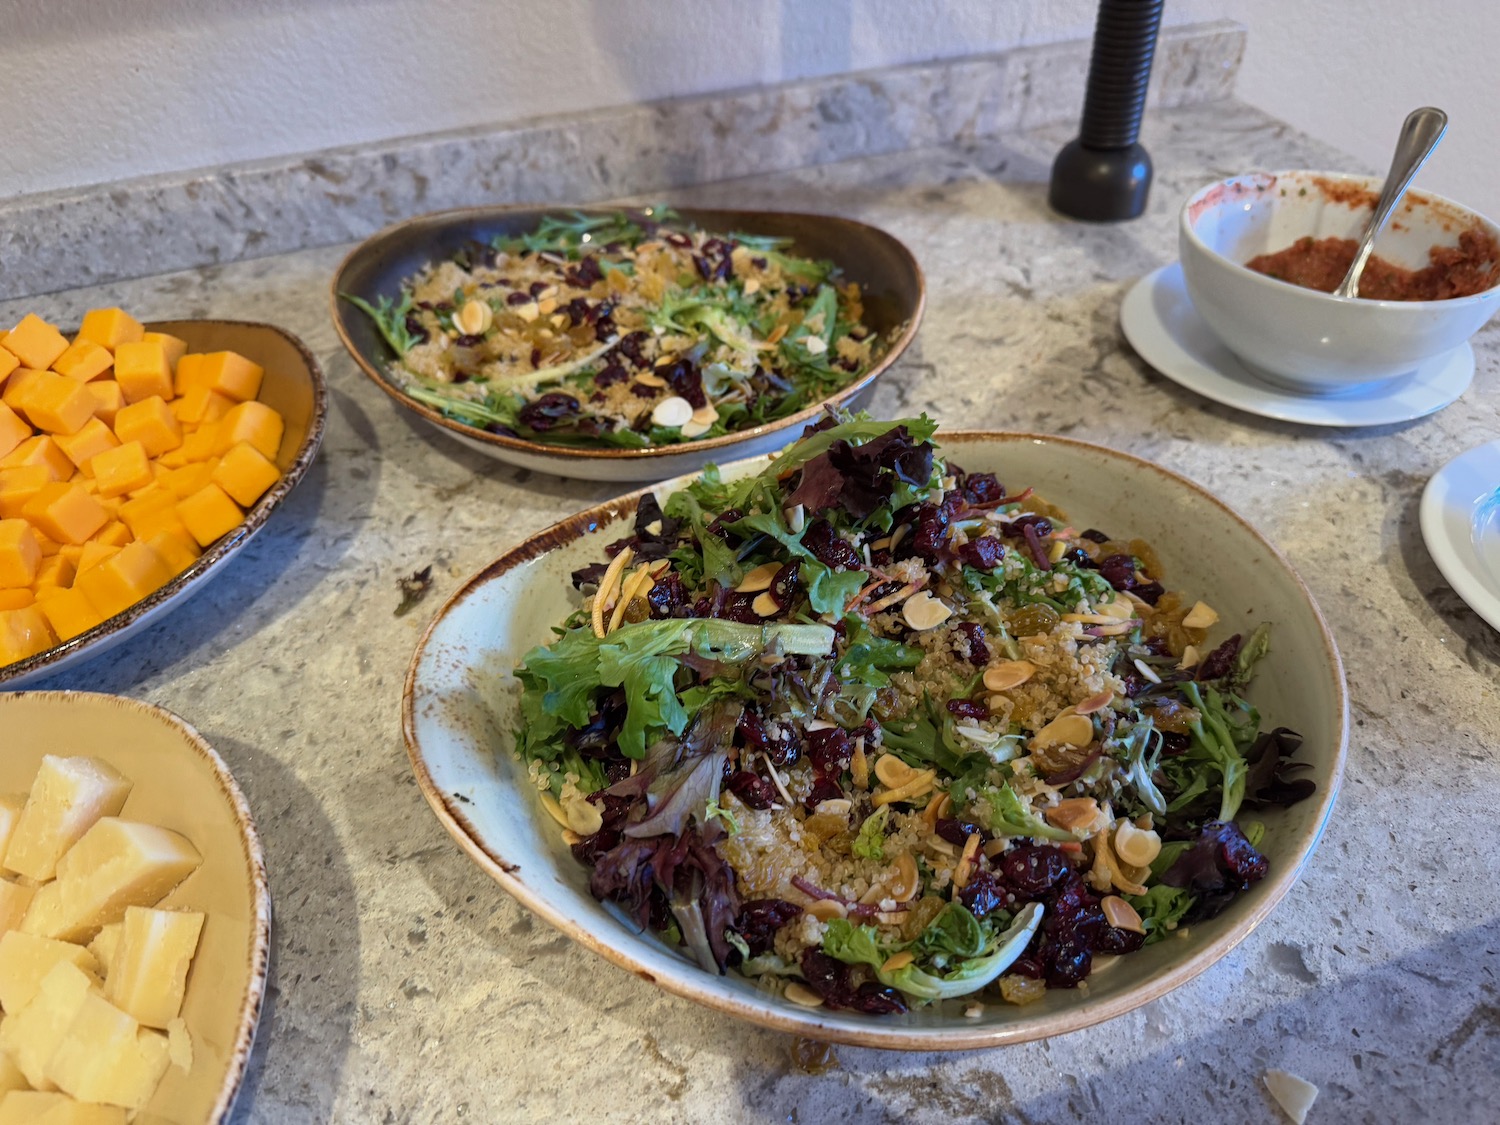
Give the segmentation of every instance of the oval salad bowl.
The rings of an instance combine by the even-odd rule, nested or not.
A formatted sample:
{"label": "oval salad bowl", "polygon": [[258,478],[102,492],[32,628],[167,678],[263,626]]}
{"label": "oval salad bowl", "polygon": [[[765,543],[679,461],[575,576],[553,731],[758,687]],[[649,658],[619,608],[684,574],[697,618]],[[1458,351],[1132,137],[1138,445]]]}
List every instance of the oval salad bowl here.
{"label": "oval salad bowl", "polygon": [[518,467],[574,478],[619,481],[653,481],[699,470],[702,466],[779,449],[828,406],[856,409],[870,397],[876,380],[895,363],[915,335],[923,313],[926,286],[919,266],[907,247],[883,230],[839,216],[787,212],[681,209],[673,221],[709,232],[729,232],[786,240],[786,253],[835,265],[842,280],[859,283],[866,325],[884,348],[869,367],[835,391],[784,417],[753,427],[676,443],[630,448],[555,444],[497,432],[463,421],[409,395],[393,371],[398,355],[373,319],[360,307],[400,301],[403,284],[433,263],[446,261],[467,248],[525,236],[546,219],[560,217],[585,222],[621,214],[621,208],[502,206],[452,210],[419,216],[387,228],[359,245],[346,258],[332,279],[331,314],[342,343],[367,377],[399,406],[472,448]]}
{"label": "oval salad bowl", "polygon": [[0,694],[0,730],[4,731],[5,754],[0,755],[0,792],[27,792],[45,755],[99,758],[133,783],[118,816],[170,830],[188,839],[203,862],[159,903],[161,909],[200,912],[206,916],[191,963],[180,1013],[192,1046],[190,1066],[170,1065],[138,1119],[189,1125],[213,1125],[228,1120],[247,1068],[264,999],[269,969],[272,905],[261,842],[245,798],[222,758],[189,723],[165,709],[120,696],[68,691]]}
{"label": "oval salad bowl", "polygon": [[81,634],[23,660],[0,667],[0,689],[18,688],[104,653],[150,626],[183,604],[220,574],[272,517],[313,464],[322,438],[327,408],[327,393],[321,368],[306,346],[294,335],[270,324],[217,320],[184,320],[149,323],[146,328],[184,339],[190,353],[235,352],[262,366],[265,372],[257,399],[279,412],[286,426],[275,462],[282,474],[245,513],[243,522],[210,544],[186,570],[130,607]]}
{"label": "oval salad bowl", "polygon": [[[521,903],[588,949],[673,993],[757,1024],[820,1040],[895,1049],[964,1049],[1010,1044],[1069,1032],[1113,1018],[1180,986],[1213,965],[1269,916],[1313,854],[1339,790],[1347,738],[1347,701],[1342,666],[1333,638],[1311,595],[1285,558],[1258,532],[1203,488],[1152,463],[1109,449],[1063,438],[988,432],[939,432],[938,451],[971,473],[992,472],[1015,493],[1025,486],[1063,511],[1076,527],[1122,527],[1152,545],[1171,588],[1193,593],[1219,611],[1224,634],[1270,623],[1270,649],[1247,693],[1267,728],[1285,725],[1304,737],[1299,757],[1313,794],[1284,808],[1257,809],[1269,871],[1218,914],[1129,954],[1088,980],[1088,991],[1053,989],[1021,1007],[991,999],[967,1016],[963,1000],[947,1000],[880,1017],[800,1005],[733,972],[718,976],[590,894],[590,871],[575,860],[515,751],[520,685],[512,671],[529,649],[552,640],[551,628],[580,607],[569,575],[606,557],[604,547],[629,533],[641,492],[589,509],[536,535],[473,576],[441,609],[419,644],[408,674],[403,705],[404,733],[416,777],[435,814],[469,857]],[[758,457],[723,468],[726,481],[762,470],[769,461]],[[660,501],[687,482],[686,477],[653,490]]]}

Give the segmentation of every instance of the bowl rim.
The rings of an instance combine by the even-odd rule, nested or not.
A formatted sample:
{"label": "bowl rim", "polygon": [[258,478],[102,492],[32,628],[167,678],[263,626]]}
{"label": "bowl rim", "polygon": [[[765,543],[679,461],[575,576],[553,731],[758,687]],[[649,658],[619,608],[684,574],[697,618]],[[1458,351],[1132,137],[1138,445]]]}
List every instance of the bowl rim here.
{"label": "bowl rim", "polygon": [[306,434],[289,467],[247,513],[243,522],[220,538],[188,567],[165,585],[87,631],[16,663],[0,666],[0,692],[10,680],[33,676],[77,655],[98,642],[131,627],[192,588],[199,580],[246,544],[262,527],[305,475],[315,459],[325,431],[327,410],[327,384],[319,363],[301,339],[285,329],[269,323],[218,318],[155,320],[143,325],[149,331],[162,331],[181,325],[209,325],[269,331],[283,338],[299,355],[310,377],[313,401]]}
{"label": "bowl rim", "polygon": [[[1250,171],[1217,180],[1201,187],[1188,196],[1179,210],[1179,233],[1210,261],[1231,267],[1231,272],[1259,286],[1269,286],[1277,293],[1296,291],[1317,302],[1364,309],[1414,310],[1418,313],[1463,308],[1500,296],[1500,281],[1486,290],[1460,297],[1414,301],[1339,296],[1278,279],[1255,271],[1210,247],[1197,233],[1192,211],[1206,195],[1219,188],[1259,178],[1269,178],[1267,189],[1282,177],[1296,176],[1348,183],[1359,183],[1378,194],[1385,177],[1352,173],[1319,171],[1311,169],[1285,169],[1277,171]],[[1409,188],[1403,198],[1416,196],[1451,209],[1474,224],[1486,227],[1491,235],[1500,243],[1500,225],[1482,213],[1450,198],[1425,189]],[[1217,205],[1201,209],[1200,215]]]}
{"label": "bowl rim", "polygon": [[770,995],[761,1003],[715,993],[697,982],[715,979],[693,965],[679,975],[658,975],[628,950],[603,939],[568,918],[516,876],[520,867],[488,849],[453,796],[440,791],[427,767],[417,731],[416,702],[418,675],[436,631],[453,609],[493,579],[604,526],[632,510],[640,495],[678,482],[664,481],[585,509],[530,536],[472,575],[440,607],[420,637],[402,687],[402,731],[413,773],[429,806],[460,847],[514,899],[580,945],[668,992],[764,1027],[853,1046],[922,1051],[974,1049],[1009,1045],[1072,1032],[1120,1016],[1183,985],[1224,957],[1259,925],[1289,891],[1311,859],[1332,814],[1346,765],[1349,730],[1348,692],[1344,668],[1334,635],[1305,582],[1278,548],[1233,509],[1193,480],[1144,458],[1101,445],[1059,436],[1014,431],[954,430],[940,433],[943,449],[975,443],[1049,444],[1122,460],[1135,469],[1153,472],[1209,503],[1237,524],[1272,556],[1295,585],[1322,638],[1322,661],[1332,674],[1338,735],[1328,779],[1320,789],[1320,810],[1293,863],[1274,866],[1261,900],[1237,925],[1133,991],[1103,1002],[1081,1002],[1065,1011],[986,1028],[973,1026],[920,1030],[876,1022],[856,1027],[821,1022],[817,1010],[774,1007]]}
{"label": "bowl rim", "polygon": [[70,689],[66,690],[23,690],[0,694],[0,713],[8,705],[29,701],[66,710],[76,705],[123,708],[140,712],[175,733],[208,765],[237,823],[252,894],[248,985],[240,1004],[240,1018],[233,1043],[227,1047],[231,1061],[206,1123],[216,1125],[228,1117],[246,1075],[264,1003],[270,968],[271,942],[274,912],[263,846],[246,797],[222,757],[191,723],[165,707],[124,696]]}
{"label": "bowl rim", "polygon": [[865,389],[899,360],[916,335],[925,312],[927,292],[925,276],[916,257],[901,239],[880,227],[848,216],[790,210],[691,207],[678,208],[682,213],[713,210],[802,219],[832,220],[863,228],[888,241],[911,269],[917,292],[916,303],[905,326],[878,363],[858,379],[792,415],[756,427],[706,439],[636,449],[569,447],[496,434],[455,420],[405,394],[368,361],[346,332],[340,312],[341,282],[354,259],[406,228],[468,218],[499,217],[522,212],[577,212],[585,214],[613,213],[631,205],[521,203],[450,208],[416,215],[384,227],[349,250],[333,273],[329,290],[330,317],[342,345],[364,375],[397,404],[463,440],[523,454],[561,461],[644,461],[681,455],[688,452],[732,450],[735,445],[792,428],[815,418],[828,406],[841,405]]}

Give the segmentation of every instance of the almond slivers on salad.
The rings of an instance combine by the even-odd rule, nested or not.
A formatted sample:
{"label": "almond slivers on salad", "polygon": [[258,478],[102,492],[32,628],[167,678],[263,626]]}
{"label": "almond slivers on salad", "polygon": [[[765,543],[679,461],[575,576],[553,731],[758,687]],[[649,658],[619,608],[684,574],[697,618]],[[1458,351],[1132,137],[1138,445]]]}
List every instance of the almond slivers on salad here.
{"label": "almond slivers on salad", "polygon": [[582,600],[551,642],[527,653],[516,673],[523,688],[517,750],[598,899],[613,903],[711,972],[737,971],[797,1003],[881,1015],[950,1000],[977,1016],[986,1002],[1028,1004],[1054,988],[1077,988],[1103,959],[1129,954],[1221,911],[1268,872],[1256,810],[1295,803],[1314,792],[1293,731],[1263,726],[1245,691],[1269,647],[1267,627],[1232,635],[1210,605],[1170,586],[1153,549],[1121,528],[1079,528],[1032,490],[946,460],[925,417],[896,422],[829,416],[754,475],[727,481],[713,468],[663,502],[644,494],[631,533],[573,576]]}
{"label": "almond slivers on salad", "polygon": [[408,397],[464,424],[505,436],[574,447],[640,449],[721,436],[783,419],[818,403],[867,373],[888,351],[891,334],[879,335],[865,321],[860,286],[842,278],[834,263],[796,256],[786,238],[696,229],[666,207],[627,212],[549,216],[525,236],[473,243],[404,282],[398,300],[367,301],[342,295],[370,316],[397,358],[390,371]]}

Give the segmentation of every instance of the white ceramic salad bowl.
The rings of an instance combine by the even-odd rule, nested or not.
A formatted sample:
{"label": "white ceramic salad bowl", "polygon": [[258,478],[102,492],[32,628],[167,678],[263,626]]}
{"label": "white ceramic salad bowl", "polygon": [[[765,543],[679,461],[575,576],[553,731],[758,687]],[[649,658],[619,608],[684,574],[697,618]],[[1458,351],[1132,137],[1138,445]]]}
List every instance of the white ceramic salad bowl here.
{"label": "white ceramic salad bowl", "polygon": [[[419,644],[407,678],[403,709],[404,734],[417,780],[441,822],[473,859],[519,901],[581,944],[669,991],[752,1022],[815,1039],[886,1048],[928,1050],[996,1046],[1060,1034],[1110,1019],[1163,994],[1206,970],[1264,920],[1308,862],[1334,804],[1346,753],[1347,705],[1342,665],[1333,639],[1310,594],[1284,557],[1254,529],[1196,484],[1148,462],[1094,445],[1056,437],[980,432],[938,432],[941,453],[969,471],[993,471],[1014,492],[1029,485],[1080,525],[1106,526],[1153,544],[1171,585],[1210,602],[1234,630],[1272,621],[1272,648],[1248,694],[1267,724],[1291,727],[1306,738],[1298,760],[1310,762],[1316,793],[1292,808],[1256,814],[1268,824],[1262,847],[1271,872],[1215,919],[1192,925],[1189,936],[1145,947],[1089,982],[1088,994],[1057,989],[1024,1008],[988,1003],[979,1019],[964,1018],[960,1002],[881,1017],[797,1006],[737,975],[714,976],[589,895],[589,871],[574,860],[512,751],[519,685],[511,673],[518,660],[579,604],[569,572],[604,557],[604,546],[627,532],[640,492],[582,512],[530,538],[479,572],[441,609]],[[760,470],[767,460],[758,457],[724,468],[726,478]],[[657,486],[660,499],[683,484],[681,479]]]}

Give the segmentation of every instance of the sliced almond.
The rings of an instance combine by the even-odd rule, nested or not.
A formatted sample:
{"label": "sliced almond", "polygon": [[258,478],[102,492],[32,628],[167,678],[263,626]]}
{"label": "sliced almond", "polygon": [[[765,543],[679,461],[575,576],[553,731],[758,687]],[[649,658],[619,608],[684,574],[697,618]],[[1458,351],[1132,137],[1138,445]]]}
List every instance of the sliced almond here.
{"label": "sliced almond", "polygon": [[1198,601],[1181,620],[1183,627],[1193,629],[1206,629],[1218,622],[1219,616],[1216,611],[1202,601]]}
{"label": "sliced almond", "polygon": [[948,792],[939,792],[929,802],[923,812],[923,820],[930,829],[935,829],[936,822],[946,816],[952,804],[951,797]]}
{"label": "sliced almond", "polygon": [[770,617],[775,615],[781,610],[781,606],[773,595],[768,591],[757,595],[750,606],[760,617]]}
{"label": "sliced almond", "polygon": [[776,344],[785,336],[789,326],[784,322],[777,325],[766,338],[767,344]]}
{"label": "sliced almond", "polygon": [[920,875],[915,861],[910,853],[903,853],[896,861],[895,866],[896,870],[894,876],[885,883],[885,894],[895,902],[902,903],[910,901],[920,889]]}
{"label": "sliced almond", "polygon": [[1117,824],[1113,841],[1116,854],[1122,861],[1136,868],[1149,866],[1157,857],[1161,850],[1161,840],[1159,834],[1150,829],[1142,830],[1127,819],[1121,819]]}
{"label": "sliced almond", "polygon": [[559,801],[549,792],[545,792],[540,795],[541,804],[551,817],[562,827],[566,829],[570,827],[568,818]]}
{"label": "sliced almond", "polygon": [[1007,691],[1024,683],[1036,673],[1037,669],[1033,663],[1025,660],[1009,660],[989,667],[984,674],[983,681],[986,688],[991,691],[1000,692]]}
{"label": "sliced almond", "polygon": [[687,400],[679,396],[671,396],[658,403],[652,412],[652,420],[654,424],[664,427],[673,428],[680,427],[692,418],[693,408]]}
{"label": "sliced almond", "polygon": [[869,787],[869,778],[870,772],[868,758],[865,751],[865,743],[864,736],[860,735],[855,739],[851,767],[852,780],[857,788],[866,791]]}
{"label": "sliced almond", "polygon": [[824,922],[847,917],[847,907],[841,902],[831,899],[816,899],[804,908],[805,912]]}
{"label": "sliced almond", "polygon": [[1201,656],[1197,646],[1187,645],[1184,650],[1177,666],[1181,670],[1195,668],[1200,662]]}
{"label": "sliced almond", "polygon": [[792,981],[787,984],[784,995],[790,1001],[800,1006],[812,1008],[821,1007],[823,1002],[816,992],[800,982]]}
{"label": "sliced almond", "polygon": [[634,377],[635,382],[646,386],[659,388],[667,386],[666,380],[649,371],[647,372],[639,372]]}
{"label": "sliced almond", "polygon": [[1140,934],[1145,934],[1143,921],[1136,910],[1122,898],[1116,895],[1108,895],[1101,900],[1101,907],[1106,919],[1112,927]]}
{"label": "sliced almond", "polygon": [[1066,798],[1044,811],[1044,818],[1056,827],[1069,831],[1075,831],[1089,826],[1098,818],[1100,811],[1098,804],[1092,797]]}
{"label": "sliced almond", "polygon": [[1091,715],[1108,707],[1113,698],[1113,691],[1104,690],[1075,705],[1073,709],[1076,714],[1083,715]]}
{"label": "sliced almond", "polygon": [[759,279],[753,277],[744,282],[743,291],[744,295],[752,295],[760,290],[761,286]]}
{"label": "sliced almond", "polygon": [[551,316],[558,309],[558,303],[556,299],[551,297],[547,297],[538,301],[538,310],[541,315],[546,316]]}
{"label": "sliced almond", "polygon": [[890,956],[881,966],[881,972],[893,973],[910,965],[915,961],[914,955],[908,950],[904,950]]}
{"label": "sliced almond", "polygon": [[813,355],[819,355],[824,354],[827,350],[827,343],[819,336],[808,335],[800,341],[808,352]]}
{"label": "sliced almond", "polygon": [[613,608],[613,598],[618,589],[622,574],[634,556],[634,549],[625,546],[612,560],[600,582],[591,607],[591,624],[596,636],[602,639],[607,635],[605,612]]}
{"label": "sliced almond", "polygon": [[1145,679],[1154,684],[1159,684],[1162,682],[1159,676],[1151,666],[1139,658],[1135,658],[1132,663],[1135,667]]}
{"label": "sliced almond", "polygon": [[749,593],[756,593],[769,589],[776,574],[780,569],[781,564],[772,562],[760,565],[747,572],[735,588],[736,592]]}
{"label": "sliced almond", "polygon": [[824,800],[816,806],[815,813],[824,815],[837,816],[847,816],[852,807],[852,801],[842,798]]}
{"label": "sliced almond", "polygon": [[490,305],[486,302],[471,298],[462,307],[455,318],[456,324],[465,335],[478,335],[486,332],[493,322],[493,311]]}
{"label": "sliced almond", "polygon": [[719,419],[719,413],[713,403],[708,403],[704,406],[693,411],[692,422],[701,423],[706,426],[710,426]]}
{"label": "sliced almond", "polygon": [[704,435],[712,428],[711,424],[691,419],[680,427],[680,433],[687,438],[695,438]]}
{"label": "sliced almond", "polygon": [[936,779],[936,771],[929,769],[918,773],[904,785],[877,793],[871,799],[872,805],[876,807],[921,796],[930,791],[934,787]]}
{"label": "sliced almond", "polygon": [[582,842],[583,838],[578,833],[571,829],[564,829],[561,833],[561,838],[564,844],[570,847],[574,846]]}
{"label": "sliced almond", "polygon": [[800,533],[805,527],[805,510],[803,505],[799,504],[785,509],[784,514],[790,531],[795,534]]}
{"label": "sliced almond", "polygon": [[1117,621],[1113,623],[1094,626],[1091,635],[1096,637],[1117,636],[1128,634],[1139,623],[1133,619],[1129,621]]}
{"label": "sliced almond", "polygon": [[538,319],[540,313],[536,303],[527,303],[514,307],[512,311],[521,319],[527,323],[531,323]]}
{"label": "sliced almond", "polygon": [[1113,601],[1097,608],[1098,612],[1106,616],[1119,619],[1128,619],[1136,616],[1136,606],[1125,598],[1117,598]]}
{"label": "sliced almond", "polygon": [[[863,611],[866,616],[871,616],[907,599],[917,592],[919,587],[914,583],[910,583],[864,607]],[[883,584],[880,579],[875,579],[868,585],[867,589]]]}
{"label": "sliced almond", "polygon": [[967,883],[973,872],[975,859],[982,843],[982,837],[977,833],[971,833],[967,836],[961,857],[953,873],[952,882],[955,890],[961,890]]}
{"label": "sliced almond", "polygon": [[897,788],[909,782],[917,772],[903,760],[893,754],[882,754],[875,763],[875,774],[881,783],[891,788]]}
{"label": "sliced almond", "polygon": [[1049,748],[1064,745],[1075,747],[1085,747],[1093,741],[1093,723],[1088,717],[1071,712],[1058,716],[1031,737],[1030,746],[1033,750]]}
{"label": "sliced almond", "polygon": [[936,627],[946,621],[952,614],[952,610],[944,603],[933,597],[930,592],[920,591],[905,600],[902,606],[902,615],[908,626],[917,631],[925,631]]}
{"label": "sliced almond", "polygon": [[1068,613],[1062,615],[1061,620],[1065,622],[1093,625],[1109,625],[1117,623],[1120,619],[1113,616],[1101,613]]}

